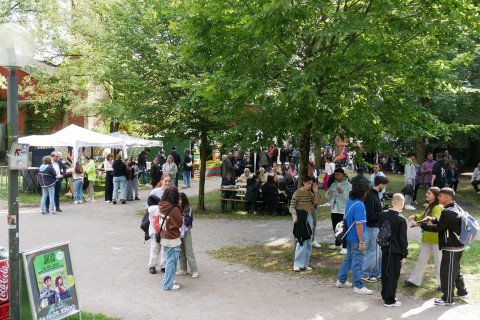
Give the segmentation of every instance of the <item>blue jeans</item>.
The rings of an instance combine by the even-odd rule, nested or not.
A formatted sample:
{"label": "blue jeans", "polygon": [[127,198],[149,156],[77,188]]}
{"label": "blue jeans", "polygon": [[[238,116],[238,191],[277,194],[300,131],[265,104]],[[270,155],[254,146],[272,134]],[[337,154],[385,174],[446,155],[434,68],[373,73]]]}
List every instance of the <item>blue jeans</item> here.
{"label": "blue jeans", "polygon": [[163,279],[163,290],[169,290],[173,287],[174,283],[177,266],[181,249],[181,245],[174,247],[165,247],[166,255],[165,273]]}
{"label": "blue jeans", "polygon": [[121,198],[122,200],[126,200],[126,194],[127,184],[127,180],[125,176],[122,176],[118,177],[113,177],[113,186],[114,184],[112,200],[116,200],[118,197],[118,190],[120,187],[121,191]]}
{"label": "blue jeans", "polygon": [[60,208],[59,197],[60,199],[60,194],[62,186],[62,181],[60,180],[56,180],[54,190],[54,195],[52,196],[47,196],[46,202],[46,206],[49,207],[52,200],[52,198],[55,206],[55,208]]}
{"label": "blue jeans", "polygon": [[146,185],[147,183],[147,175],[146,170],[147,169],[143,168],[141,173],[143,184]]}
{"label": "blue jeans", "polygon": [[185,186],[190,187],[190,181],[191,175],[191,171],[188,171],[184,170],[183,172],[183,176],[184,184]]}
{"label": "blue jeans", "polygon": [[[312,247],[312,239],[308,239],[310,240],[305,240],[304,239],[302,247],[297,241],[295,252],[294,263],[294,268],[305,268],[309,265],[309,261],[311,253]],[[310,212],[307,216],[307,222],[313,230],[313,218]]]}
{"label": "blue jeans", "polygon": [[362,267],[364,256],[364,252],[359,250],[359,243],[353,243],[347,240],[347,254],[339,270],[337,278],[340,282],[345,283],[347,279],[348,273],[351,269],[352,273],[353,283],[354,287],[361,289],[364,285],[361,278],[362,274]]}
{"label": "blue jeans", "polygon": [[[45,213],[46,211],[47,204],[46,204],[48,197],[52,198],[53,199],[54,197],[55,185],[48,187],[43,187],[42,190],[41,207],[40,209],[41,213]],[[51,213],[55,213],[55,208],[53,200],[49,205],[50,207],[49,209]]]}
{"label": "blue jeans", "polygon": [[379,232],[379,228],[366,227],[365,246],[365,254],[363,264],[362,272],[362,276],[365,277],[372,276],[378,278],[381,276],[381,269],[382,253],[380,248],[376,242],[377,236]]}
{"label": "blue jeans", "polygon": [[79,201],[83,199],[83,179],[75,179],[74,182],[74,201]]}

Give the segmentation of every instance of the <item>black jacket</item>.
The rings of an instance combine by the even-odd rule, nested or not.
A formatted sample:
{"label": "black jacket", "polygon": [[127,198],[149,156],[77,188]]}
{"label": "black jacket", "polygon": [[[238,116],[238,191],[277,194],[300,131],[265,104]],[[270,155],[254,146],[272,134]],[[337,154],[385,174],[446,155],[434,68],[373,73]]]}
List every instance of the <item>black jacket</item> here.
{"label": "black jacket", "polygon": [[184,155],[183,162],[183,170],[186,171],[190,171],[192,170],[192,166],[187,166],[187,162],[188,163],[192,162],[192,159],[190,155]]}
{"label": "black jacket", "polygon": [[460,251],[464,249],[464,245],[458,241],[458,237],[456,237],[460,235],[460,227],[461,221],[460,214],[462,210],[457,203],[453,202],[446,206],[444,210],[443,210],[439,219],[433,219],[432,224],[422,223],[421,222],[420,226],[423,230],[433,232],[438,232],[439,236],[439,250],[456,251]]}
{"label": "black jacket", "polygon": [[181,161],[181,157],[179,153],[175,150],[173,150],[171,154],[173,156],[174,162],[177,166],[178,167]]}
{"label": "black jacket", "polygon": [[152,184],[155,187],[158,182],[160,181],[162,173],[162,171],[161,167],[152,163],[151,166],[150,173]]}
{"label": "black jacket", "polygon": [[366,222],[367,227],[380,227],[379,221],[382,216],[384,216],[382,208],[382,204],[379,198],[379,194],[377,190],[371,189],[365,198],[364,203],[366,210],[367,224]]}
{"label": "black jacket", "polygon": [[294,236],[297,240],[300,246],[303,246],[303,241],[311,239],[311,236],[313,233],[311,228],[307,221],[308,212],[304,210],[296,210],[297,216],[297,220],[294,224],[293,233]]}
{"label": "black jacket", "polygon": [[147,155],[145,151],[142,151],[138,156],[137,163],[138,165],[140,170],[144,170],[147,166],[147,162],[146,157]]}
{"label": "black jacket", "polygon": [[278,188],[275,184],[269,183],[265,183],[265,184],[261,186],[262,194],[262,199],[264,204],[273,206],[277,206],[279,202],[279,195]]}
{"label": "black jacket", "polygon": [[391,242],[391,246],[381,247],[382,252],[389,252],[399,254],[404,258],[408,256],[408,249],[407,226],[406,219],[396,211],[392,210],[389,210],[388,213],[382,215],[379,220],[380,227],[387,218],[391,221],[392,233],[393,238]]}
{"label": "black jacket", "polygon": [[121,160],[114,160],[112,164],[113,172],[113,176],[115,177],[119,177],[123,176],[127,177],[127,168],[125,163]]}
{"label": "black jacket", "polygon": [[248,202],[254,202],[257,200],[258,196],[257,182],[255,178],[251,177],[247,179],[246,194],[246,199],[244,199]]}

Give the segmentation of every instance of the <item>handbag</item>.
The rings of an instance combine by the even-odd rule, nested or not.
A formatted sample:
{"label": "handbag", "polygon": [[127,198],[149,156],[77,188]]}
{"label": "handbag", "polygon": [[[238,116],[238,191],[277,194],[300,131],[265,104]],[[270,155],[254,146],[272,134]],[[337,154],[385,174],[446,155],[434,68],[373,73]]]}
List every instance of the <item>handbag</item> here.
{"label": "handbag", "polygon": [[164,217],[162,223],[160,227],[160,232],[156,232],[155,235],[155,239],[157,243],[160,243],[161,238],[160,233],[163,228],[163,226],[167,218],[170,213],[176,206],[172,206],[167,212]]}
{"label": "handbag", "polygon": [[191,167],[192,165],[192,161],[191,161],[187,163],[186,162],[187,167]]}
{"label": "handbag", "polygon": [[356,224],[354,223],[353,222],[349,228],[347,228],[346,220],[347,216],[350,211],[358,202],[355,202],[349,209],[345,215],[343,220],[337,223],[336,227],[335,228],[335,237],[337,242],[342,244],[346,242],[346,237],[351,228]]}

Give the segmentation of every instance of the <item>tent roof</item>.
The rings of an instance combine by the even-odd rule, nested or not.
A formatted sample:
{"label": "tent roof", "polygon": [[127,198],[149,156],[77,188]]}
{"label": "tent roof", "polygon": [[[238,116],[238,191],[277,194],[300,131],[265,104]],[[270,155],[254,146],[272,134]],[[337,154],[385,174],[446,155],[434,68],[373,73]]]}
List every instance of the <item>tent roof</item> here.
{"label": "tent roof", "polygon": [[163,147],[163,143],[162,141],[154,140],[149,140],[135,137],[122,133],[118,132],[114,132],[109,134],[109,136],[119,138],[124,140],[127,147],[127,148],[134,147],[154,147],[156,146]]}
{"label": "tent roof", "polygon": [[32,146],[69,146],[77,148],[82,147],[108,147],[121,149],[125,149],[125,140],[94,132],[90,130],[72,124],[67,127],[51,135],[36,135],[19,138],[19,142],[29,144]]}

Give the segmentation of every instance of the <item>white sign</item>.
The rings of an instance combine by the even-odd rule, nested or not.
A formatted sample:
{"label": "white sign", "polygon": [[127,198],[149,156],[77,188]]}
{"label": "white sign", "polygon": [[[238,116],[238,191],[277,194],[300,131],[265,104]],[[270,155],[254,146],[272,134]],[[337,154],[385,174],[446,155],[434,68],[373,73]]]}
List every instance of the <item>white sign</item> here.
{"label": "white sign", "polygon": [[29,145],[27,144],[22,144],[17,142],[13,142],[12,145],[10,152],[9,161],[9,169],[26,170],[28,167],[28,153]]}

